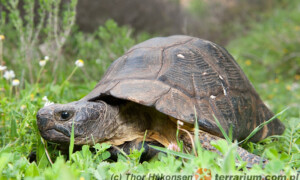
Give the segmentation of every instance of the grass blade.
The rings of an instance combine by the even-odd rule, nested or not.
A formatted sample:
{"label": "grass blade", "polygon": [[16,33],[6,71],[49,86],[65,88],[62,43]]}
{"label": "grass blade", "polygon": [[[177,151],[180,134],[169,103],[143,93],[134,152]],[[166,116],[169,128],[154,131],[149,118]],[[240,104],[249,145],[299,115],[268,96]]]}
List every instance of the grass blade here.
{"label": "grass blade", "polygon": [[152,145],[148,145],[152,148],[166,153],[169,154],[171,154],[182,158],[189,159],[194,159],[195,157],[195,156],[187,154],[180,152],[173,151],[165,148]]}
{"label": "grass blade", "polygon": [[69,159],[71,159],[71,156],[73,152],[74,146],[74,121],[73,119],[72,126],[71,135],[70,139],[69,152]]}
{"label": "grass blade", "polygon": [[231,143],[232,141],[228,136],[223,128],[218,120],[213,113],[213,116],[216,122],[218,127],[221,131],[223,135],[227,142]]}
{"label": "grass blade", "polygon": [[144,150],[144,143],[146,139],[147,133],[147,129],[144,134],[142,145],[140,150],[138,151],[140,151],[140,155],[138,159],[138,161],[139,163],[141,158],[143,151],[144,153],[145,148]]}
{"label": "grass blade", "polygon": [[228,174],[232,173],[234,171],[235,167],[235,154],[237,154],[236,151],[237,147],[237,143],[231,143],[231,145],[230,145],[228,150],[224,156],[223,167],[223,171]]}
{"label": "grass blade", "polygon": [[251,137],[252,137],[261,129],[266,125],[275,119],[282,114],[288,109],[289,109],[289,107],[285,109],[278,113],[270,119],[269,120],[264,122],[255,128],[245,139],[239,142],[239,144],[247,142]]}

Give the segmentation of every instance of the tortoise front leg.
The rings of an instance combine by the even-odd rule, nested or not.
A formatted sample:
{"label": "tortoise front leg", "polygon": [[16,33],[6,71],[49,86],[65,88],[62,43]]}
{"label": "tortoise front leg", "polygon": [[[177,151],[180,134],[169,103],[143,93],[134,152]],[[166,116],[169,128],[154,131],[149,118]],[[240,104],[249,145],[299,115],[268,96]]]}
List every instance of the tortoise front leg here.
{"label": "tortoise front leg", "polygon": [[107,150],[111,153],[111,157],[108,159],[114,160],[112,161],[117,161],[118,155],[119,154],[121,153],[120,150],[127,154],[130,154],[130,150],[136,149],[139,150],[142,148],[142,144],[144,149],[144,150],[141,156],[140,161],[140,162],[147,161],[148,161],[154,157],[159,151],[149,147],[149,145],[159,146],[162,147],[164,146],[155,141],[145,141],[143,144],[143,141],[139,140],[133,140],[135,141],[125,142],[124,144],[117,146],[113,146],[109,149]]}
{"label": "tortoise front leg", "polygon": [[[251,168],[254,164],[260,164],[261,162],[264,164],[268,163],[267,162],[267,160],[257,155],[251,153],[240,147],[238,147],[237,150],[237,152],[243,161],[247,162],[247,168]],[[199,131],[199,140],[203,148],[210,151],[215,152],[222,156],[223,154],[213,146],[211,144],[212,141],[216,141],[221,139],[223,138],[218,137],[203,131]],[[184,134],[183,133],[180,137],[181,141],[182,139],[185,144],[185,146],[189,152],[190,151],[192,150],[192,145],[190,137]]]}

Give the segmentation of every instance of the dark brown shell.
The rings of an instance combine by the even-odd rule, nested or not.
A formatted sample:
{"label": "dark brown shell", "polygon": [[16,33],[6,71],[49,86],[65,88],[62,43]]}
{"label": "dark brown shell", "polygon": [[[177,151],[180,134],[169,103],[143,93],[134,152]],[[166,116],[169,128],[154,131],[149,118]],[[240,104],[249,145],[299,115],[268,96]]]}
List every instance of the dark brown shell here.
{"label": "dark brown shell", "polygon": [[[231,125],[233,129],[233,137],[240,140],[248,136],[251,131],[257,126],[273,116],[272,112],[266,107],[239,66],[230,54],[223,48],[218,45],[208,41],[188,36],[172,36],[168,37],[159,37],[148,40],[133,47],[121,57],[114,61],[102,79],[91,93],[82,99],[85,100],[92,100],[107,95],[122,99],[129,100],[147,106],[153,106],[159,111],[187,123],[194,124],[196,117],[200,128],[214,134],[221,136],[220,130],[217,126],[213,114],[218,119],[224,129],[228,131]],[[266,126],[251,139],[257,141],[273,134],[281,134],[285,128],[277,118]]]}

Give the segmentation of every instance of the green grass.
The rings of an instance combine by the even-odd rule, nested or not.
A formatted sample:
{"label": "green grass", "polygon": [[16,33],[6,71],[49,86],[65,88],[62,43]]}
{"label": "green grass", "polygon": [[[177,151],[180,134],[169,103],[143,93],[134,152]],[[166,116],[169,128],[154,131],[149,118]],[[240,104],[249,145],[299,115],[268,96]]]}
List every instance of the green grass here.
{"label": "green grass", "polygon": [[[0,25],[0,31],[6,38],[0,42],[0,48],[4,51],[0,55],[1,61],[6,63],[7,69],[15,71],[16,78],[20,80],[20,85],[12,87],[12,80],[3,79],[3,72],[0,72],[0,179],[106,179],[118,175],[125,177],[129,174],[157,174],[172,175],[176,174],[193,175],[201,168],[209,169],[212,175],[228,174],[277,175],[283,172],[288,175],[295,174],[300,167],[300,88],[299,82],[300,78],[299,69],[300,59],[298,55],[300,51],[299,3],[295,3],[286,9],[279,9],[267,15],[262,23],[252,25],[252,29],[248,34],[233,41],[227,47],[230,53],[234,56],[261,96],[274,112],[278,113],[289,107],[284,113],[279,116],[287,128],[283,135],[268,138],[257,144],[251,143],[243,144],[249,151],[267,158],[271,161],[263,168],[257,164],[251,169],[245,169],[245,163],[237,164],[235,160],[237,143],[229,143],[224,140],[213,143],[222,152],[223,156],[204,150],[196,143],[196,154],[186,154],[171,152],[159,155],[151,161],[142,163],[138,162],[141,152],[134,149],[131,154],[126,156],[120,154],[117,162],[106,161],[110,155],[106,150],[111,146],[107,144],[94,144],[95,152],[91,152],[88,146],[83,146],[81,151],[72,152],[72,147],[69,153],[69,159],[58,151],[55,145],[42,141],[36,125],[36,113],[45,103],[42,97],[46,96],[51,102],[64,103],[80,99],[92,90],[111,62],[122,54],[133,45],[150,37],[147,33],[133,37],[131,28],[117,26],[113,21],[109,21],[95,32],[90,34],[84,34],[72,27],[71,35],[60,49],[58,55],[40,52],[39,48],[41,44],[49,44],[56,37],[49,37],[45,35],[49,27],[44,27],[38,42],[31,49],[21,50],[24,44],[20,42],[21,34],[10,21]],[[45,66],[40,68],[39,63],[47,54],[50,58]],[[81,58],[85,63],[83,68],[76,67],[74,61]],[[36,162],[29,162],[28,157],[31,152],[36,152]],[[32,62],[32,67],[28,67],[26,57]],[[22,28],[24,32],[30,31],[32,27],[27,27],[30,29]],[[33,69],[31,78],[29,68]],[[175,157],[174,153],[180,157]]]}

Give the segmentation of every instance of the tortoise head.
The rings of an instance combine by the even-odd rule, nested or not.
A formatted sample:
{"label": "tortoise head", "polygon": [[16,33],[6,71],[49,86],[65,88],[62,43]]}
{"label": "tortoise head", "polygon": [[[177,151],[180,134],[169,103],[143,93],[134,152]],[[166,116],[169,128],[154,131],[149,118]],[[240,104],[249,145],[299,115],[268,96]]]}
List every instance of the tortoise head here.
{"label": "tortoise head", "polygon": [[102,101],[97,102],[81,101],[77,101],[66,104],[55,104],[47,106],[39,110],[37,114],[37,124],[40,132],[43,138],[49,141],[59,143],[68,143],[70,140],[72,130],[72,126],[74,123],[74,130],[75,144],[93,144],[93,141],[99,142],[103,141],[108,138],[110,138],[106,135],[111,133],[109,132],[111,124],[114,121],[109,121],[110,117],[107,117],[107,109],[108,105]]}

